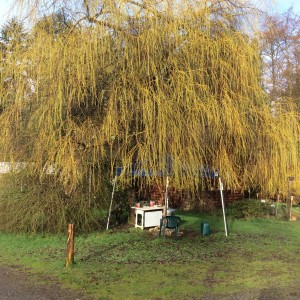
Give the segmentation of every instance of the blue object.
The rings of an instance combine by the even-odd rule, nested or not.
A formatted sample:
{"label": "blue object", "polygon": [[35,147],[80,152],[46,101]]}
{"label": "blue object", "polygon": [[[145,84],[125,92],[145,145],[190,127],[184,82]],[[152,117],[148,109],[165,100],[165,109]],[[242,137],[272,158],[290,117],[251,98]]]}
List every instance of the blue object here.
{"label": "blue object", "polygon": [[[172,175],[172,168],[171,159],[168,155],[166,169],[164,170],[156,170],[156,171],[149,169],[145,166],[145,167],[140,163],[132,163],[131,168],[127,168],[125,171],[126,176],[147,177],[160,176],[158,177],[168,176]],[[195,166],[197,167],[187,166],[194,171],[197,176],[205,178],[213,178],[218,177],[219,173],[218,174],[218,170],[215,170],[209,167],[205,167]],[[116,169],[116,176],[120,176],[123,171],[124,173],[124,168],[121,166],[117,166]],[[182,170],[186,170],[184,166],[182,166]]]}

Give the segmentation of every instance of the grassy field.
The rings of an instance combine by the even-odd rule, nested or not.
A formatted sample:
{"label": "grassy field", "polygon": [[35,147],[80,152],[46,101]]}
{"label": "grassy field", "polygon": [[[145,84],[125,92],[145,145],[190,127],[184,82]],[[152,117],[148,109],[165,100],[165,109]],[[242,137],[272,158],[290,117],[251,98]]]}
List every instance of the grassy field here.
{"label": "grassy field", "polygon": [[[82,236],[75,236],[75,263],[69,270],[64,267],[67,236],[49,236],[0,234],[0,263],[13,266],[22,266],[32,274],[32,278],[42,275],[46,283],[51,277],[59,280],[64,286],[82,290],[95,299],[172,299],[175,294],[177,299],[198,299],[202,296],[234,293],[277,287],[287,288],[297,282],[300,275],[300,221],[291,222],[272,218],[245,220],[228,219],[229,236],[225,238],[222,217],[219,213],[215,216],[193,213],[179,213],[182,220],[181,230],[183,234],[177,242],[171,238],[161,239],[145,231],[129,226]],[[200,236],[200,224],[205,221],[211,224],[211,236]]]}

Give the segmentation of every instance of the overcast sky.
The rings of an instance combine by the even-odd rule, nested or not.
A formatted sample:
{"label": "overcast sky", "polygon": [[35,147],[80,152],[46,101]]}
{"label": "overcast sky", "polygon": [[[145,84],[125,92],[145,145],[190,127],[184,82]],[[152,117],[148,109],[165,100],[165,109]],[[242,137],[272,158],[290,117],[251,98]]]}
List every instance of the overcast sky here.
{"label": "overcast sky", "polygon": [[8,13],[9,7],[12,3],[12,0],[0,0],[0,25],[2,25],[8,17]]}
{"label": "overcast sky", "polygon": [[[294,10],[296,13],[300,14],[300,1],[298,0],[270,0],[268,1],[258,0],[252,2],[261,3],[269,3],[271,2],[276,3],[277,8],[278,6],[278,11],[286,11],[289,7],[293,6]],[[3,25],[8,18],[13,16],[12,12],[9,12],[9,8],[10,8],[13,2],[13,0],[0,0],[0,26]],[[271,10],[277,11],[277,10],[274,5],[274,8]],[[270,6],[269,4],[267,8],[261,8],[264,9],[270,9],[269,5]]]}
{"label": "overcast sky", "polygon": [[299,14],[300,14],[300,1],[298,0],[292,0],[294,1],[286,0],[278,0],[277,2],[280,9],[281,10],[285,11],[292,6],[293,6],[295,12]]}

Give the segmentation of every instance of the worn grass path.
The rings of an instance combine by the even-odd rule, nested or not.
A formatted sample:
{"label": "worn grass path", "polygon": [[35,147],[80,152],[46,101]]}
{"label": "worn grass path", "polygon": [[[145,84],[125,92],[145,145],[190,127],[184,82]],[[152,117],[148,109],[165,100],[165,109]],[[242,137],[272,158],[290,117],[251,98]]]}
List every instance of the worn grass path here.
{"label": "worn grass path", "polygon": [[[48,284],[41,284],[38,282],[34,283],[31,275],[21,268],[17,267],[0,266],[0,299],[3,300],[79,300],[89,299],[82,294],[73,292],[75,291],[60,288],[59,282],[48,277]],[[274,287],[256,290],[246,290],[231,294],[216,294],[189,298],[189,299],[200,300],[296,300],[300,299],[300,280],[299,282],[295,282],[289,286],[284,288],[274,288]],[[162,300],[163,298],[152,298]],[[43,281],[45,278],[41,278]]]}
{"label": "worn grass path", "polygon": [[[3,300],[57,300],[61,299],[66,300],[79,300],[88,299],[83,296],[83,294],[77,293],[73,291],[61,288],[59,283],[53,279],[49,280],[47,284],[41,284],[38,279],[34,280],[31,274],[27,273],[25,270],[20,267],[16,267],[0,266],[0,299]],[[40,281],[45,280],[41,276]]]}

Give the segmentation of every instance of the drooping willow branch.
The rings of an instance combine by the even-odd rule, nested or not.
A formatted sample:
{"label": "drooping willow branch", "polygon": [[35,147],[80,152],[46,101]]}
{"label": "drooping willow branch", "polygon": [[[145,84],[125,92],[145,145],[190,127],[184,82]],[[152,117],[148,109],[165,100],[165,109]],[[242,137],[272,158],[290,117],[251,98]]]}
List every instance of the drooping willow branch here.
{"label": "drooping willow branch", "polygon": [[[174,187],[196,189],[207,179],[203,175],[203,169],[219,169],[228,188],[239,189],[259,185],[271,193],[277,187],[283,186],[288,175],[296,173],[299,169],[298,156],[299,116],[292,103],[287,102],[274,112],[262,88],[258,42],[240,30],[241,18],[236,9],[216,12],[205,6],[190,6],[182,0],[183,4],[179,15],[176,8],[165,12],[159,8],[157,14],[145,12],[144,6],[126,16],[121,7],[103,18],[96,14],[89,24],[66,35],[37,29],[27,48],[19,52],[8,53],[5,60],[1,61],[3,111],[0,117],[1,146],[4,154],[14,160],[31,161],[31,171],[43,177],[45,165],[52,165],[56,171],[56,177],[68,190],[75,190],[85,179],[92,165],[94,185],[101,184],[102,177],[114,172],[115,166],[122,166],[124,171],[119,181],[126,185],[133,162],[139,168],[149,173],[148,182],[162,180],[161,175],[170,174]],[[112,7],[115,3],[105,2]]]}

